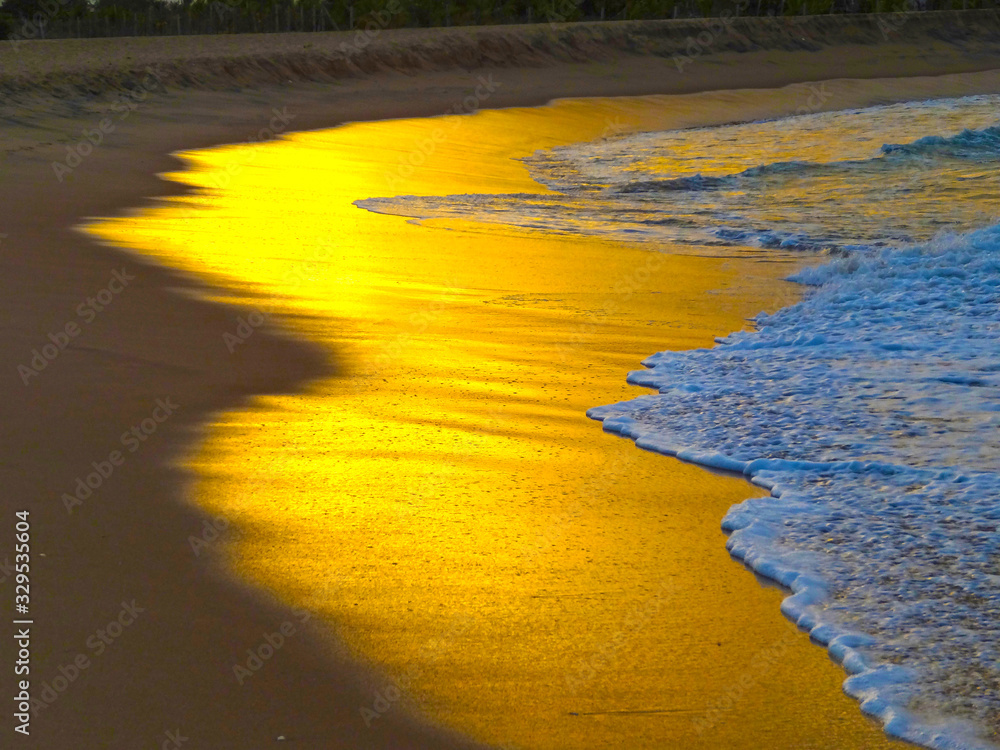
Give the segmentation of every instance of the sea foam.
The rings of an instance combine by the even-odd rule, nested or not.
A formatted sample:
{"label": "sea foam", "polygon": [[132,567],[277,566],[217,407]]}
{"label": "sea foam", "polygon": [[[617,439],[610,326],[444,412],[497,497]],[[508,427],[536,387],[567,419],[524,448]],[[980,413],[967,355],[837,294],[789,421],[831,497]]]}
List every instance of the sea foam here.
{"label": "sea foam", "polygon": [[373,210],[419,217],[455,217],[646,244],[654,251],[770,256],[774,249],[825,253],[838,259],[800,272],[793,279],[812,288],[802,303],[756,319],[758,331],[733,333],[713,349],[653,354],[628,381],[660,392],[587,412],[608,430],[633,438],[642,447],[712,467],[742,472],[772,494],[734,506],[724,519],[732,555],[793,591],[782,610],[828,649],[851,674],[844,687],[894,735],[931,748],[989,748],[1000,742],[1000,351],[1000,237],[996,197],[1000,189],[1000,96],[978,96],[944,101],[918,102],[717,127],[630,135],[541,151],[523,160],[552,194],[375,197],[357,204]]}
{"label": "sea foam", "polygon": [[[641,133],[543,150],[523,159],[535,179],[554,193],[525,194],[373,197],[355,202],[371,211],[430,219],[462,218],[572,235],[586,234],[635,243],[670,244],[670,252],[724,255],[753,248],[814,252],[929,241],[943,229],[961,233],[987,225],[994,214],[1000,185],[1000,126],[996,125],[1000,96],[980,96],[953,100],[900,104],[852,111],[819,113],[773,121],[657,133]],[[913,140],[914,133],[938,133]]]}
{"label": "sea foam", "polygon": [[797,280],[816,286],[800,304],[757,318],[758,330],[719,338],[716,348],[654,354],[643,363],[651,369],[629,373],[628,381],[660,392],[587,412],[608,430],[634,439],[638,446],[709,466],[742,472],[772,494],[734,506],[724,519],[730,552],[756,571],[792,589],[781,610],[810,633],[852,674],[844,688],[883,722],[888,733],[932,748],[992,748],[1000,725],[1000,397],[1000,225],[909,247],[859,254],[799,273]]}

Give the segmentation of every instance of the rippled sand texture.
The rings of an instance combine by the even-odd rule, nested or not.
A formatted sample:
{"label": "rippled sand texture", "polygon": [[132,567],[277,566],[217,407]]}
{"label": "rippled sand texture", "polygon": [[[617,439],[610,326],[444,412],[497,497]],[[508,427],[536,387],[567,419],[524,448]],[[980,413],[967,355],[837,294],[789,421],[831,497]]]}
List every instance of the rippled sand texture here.
{"label": "rippled sand texture", "polygon": [[[542,148],[601,136],[610,127],[633,129],[669,126],[669,113],[656,99],[568,101],[547,108],[499,110],[463,117],[371,123],[292,135],[286,141],[185,154],[192,171],[170,177],[207,189],[204,194],[169,200],[161,208],[92,228],[107,239],[237,289],[229,300],[264,310],[266,320],[328,345],[339,372],[299,396],[259,398],[244,410],[219,416],[191,465],[197,472],[194,500],[236,525],[227,558],[238,573],[288,602],[316,609],[358,656],[384,669],[386,681],[358,713],[359,723],[407,706],[482,740],[518,747],[876,748],[888,743],[838,689],[844,674],[779,615],[780,591],[763,588],[725,553],[719,521],[727,507],[759,491],[744,483],[641,451],[600,431],[584,409],[635,395],[623,376],[653,350],[707,345],[761,309],[774,310],[792,301],[791,259],[707,258],[659,253],[620,244],[456,222],[423,226],[356,208],[355,199],[394,194],[540,192],[516,158]],[[219,347],[233,347],[235,359],[254,345],[253,319],[219,333]]]}

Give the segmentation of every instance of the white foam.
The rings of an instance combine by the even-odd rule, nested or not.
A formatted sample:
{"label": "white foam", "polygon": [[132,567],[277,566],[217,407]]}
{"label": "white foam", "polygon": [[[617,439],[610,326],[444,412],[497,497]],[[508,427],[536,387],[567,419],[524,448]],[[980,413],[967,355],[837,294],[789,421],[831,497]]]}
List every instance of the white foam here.
{"label": "white foam", "polygon": [[802,304],[758,319],[759,333],[733,333],[712,350],[656,354],[629,381],[661,392],[588,413],[645,448],[701,464],[744,473],[772,495],[735,506],[724,519],[731,552],[759,572],[793,589],[782,610],[828,648],[851,674],[844,687],[893,734],[932,748],[986,748],[1000,724],[1000,367],[1000,228],[969,231],[996,223],[1000,175],[1000,97],[994,95],[809,115],[768,122],[625,136],[539,152],[526,160],[535,178],[555,193],[374,198],[357,204],[373,210],[410,216],[474,219],[573,235],[595,235],[677,252],[772,257],[772,248],[846,256],[832,263],[800,272],[795,280],[816,287]]}
{"label": "white foam", "polygon": [[1000,406],[1000,225],[918,246],[851,257],[799,274],[800,281],[820,285],[799,304],[758,320],[759,331],[734,333],[712,349],[658,353],[643,362],[651,369],[630,373],[629,382],[658,389],[660,393],[588,411],[610,431],[633,438],[639,446],[717,468],[741,471],[772,494],[734,506],[723,521],[732,555],[794,591],[781,610],[823,643],[851,674],[844,687],[890,734],[932,748],[991,748],[990,733],[1000,729]]}
{"label": "white foam", "polygon": [[525,159],[534,178],[556,193],[533,194],[372,197],[355,203],[376,212],[435,219],[470,219],[567,234],[585,234],[626,241],[671,245],[671,252],[725,255],[736,249],[745,256],[748,247],[797,251],[811,251],[927,241],[945,227],[964,232],[985,225],[996,206],[995,196],[1000,190],[1000,127],[996,126],[999,96],[979,96],[952,100],[901,104],[850,111],[817,113],[775,121],[632,135],[541,151]]}

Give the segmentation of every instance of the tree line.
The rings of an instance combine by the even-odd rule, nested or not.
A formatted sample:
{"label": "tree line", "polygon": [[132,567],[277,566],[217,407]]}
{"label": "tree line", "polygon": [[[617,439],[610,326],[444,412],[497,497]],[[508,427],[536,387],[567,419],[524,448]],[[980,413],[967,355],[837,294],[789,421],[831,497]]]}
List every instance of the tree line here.
{"label": "tree line", "polygon": [[912,10],[941,10],[996,7],[998,0],[3,0],[0,4],[0,38],[17,40],[92,37],[348,30],[359,29],[525,23],[552,23],[591,20],[622,20],[752,15],[784,16],[823,13],[861,13]]}

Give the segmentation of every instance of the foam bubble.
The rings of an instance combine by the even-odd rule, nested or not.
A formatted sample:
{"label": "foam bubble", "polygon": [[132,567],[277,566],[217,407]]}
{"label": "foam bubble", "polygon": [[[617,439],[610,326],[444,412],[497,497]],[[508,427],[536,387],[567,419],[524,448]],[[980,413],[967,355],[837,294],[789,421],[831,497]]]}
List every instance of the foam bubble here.
{"label": "foam bubble", "polygon": [[732,333],[712,349],[657,353],[643,362],[651,369],[630,373],[629,382],[658,389],[659,394],[588,411],[609,430],[629,437],[645,448],[713,467],[741,471],[772,495],[733,507],[723,521],[732,555],[795,592],[781,606],[786,615],[813,634],[852,674],[844,689],[862,702],[862,709],[883,721],[888,733],[933,748],[988,748],[1000,727],[1000,402],[1000,225],[899,250],[884,250],[840,260],[799,274],[800,280],[819,285],[799,304],[757,319],[759,331]]}

